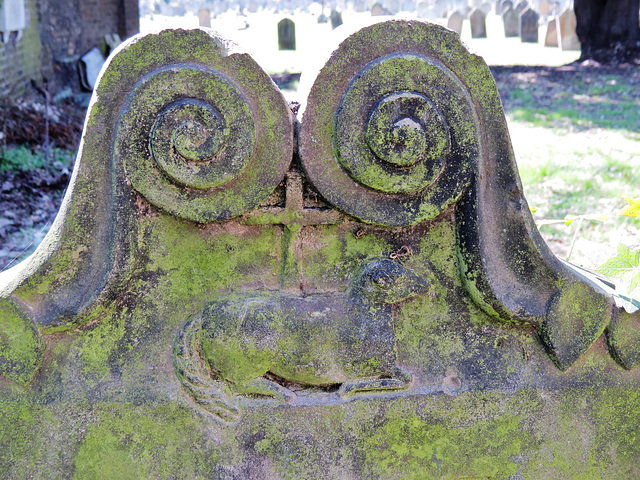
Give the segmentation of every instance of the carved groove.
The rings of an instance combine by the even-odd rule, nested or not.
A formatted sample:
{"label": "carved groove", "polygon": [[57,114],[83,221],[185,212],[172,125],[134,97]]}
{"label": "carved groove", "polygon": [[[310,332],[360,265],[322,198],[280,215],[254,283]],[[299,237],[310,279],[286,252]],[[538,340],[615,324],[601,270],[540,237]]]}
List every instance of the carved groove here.
{"label": "carved groove", "polygon": [[[475,111],[467,90],[456,76],[437,59],[424,54],[417,45],[414,51],[390,54],[361,59],[354,75],[352,66],[341,71],[346,56],[334,55],[320,72],[309,95],[301,130],[301,157],[308,175],[315,187],[334,205],[365,222],[394,226],[413,224],[433,218],[457,200],[470,184],[479,151],[479,135]],[[374,52],[372,36],[365,29],[345,41],[338,50],[361,49]],[[335,90],[342,93],[326,98],[326,90]],[[333,125],[331,132],[323,126],[328,123]]]}
{"label": "carved groove", "polygon": [[[151,203],[177,216],[203,223],[235,217],[257,206],[266,199],[280,182],[290,161],[293,140],[291,115],[281,93],[258,96],[255,85],[247,85],[247,79],[232,78],[236,71],[229,73],[194,64],[177,64],[163,67],[149,73],[135,85],[120,116],[116,146],[124,162],[126,172],[133,188]],[[265,75],[254,62],[247,68]],[[269,135],[260,134],[269,127]]]}

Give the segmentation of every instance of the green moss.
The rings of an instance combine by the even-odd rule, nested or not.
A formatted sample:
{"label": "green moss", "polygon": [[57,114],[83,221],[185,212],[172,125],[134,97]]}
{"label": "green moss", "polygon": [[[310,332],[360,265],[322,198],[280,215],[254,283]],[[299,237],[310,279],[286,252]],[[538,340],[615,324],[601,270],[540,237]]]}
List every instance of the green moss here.
{"label": "green moss", "polygon": [[94,413],[96,422],[88,428],[75,459],[75,472],[74,479],[115,479],[164,478],[209,478],[214,471],[219,455],[211,439],[199,429],[200,420],[187,411],[174,406],[146,407],[139,408],[123,405],[103,404]]}
{"label": "green moss", "polygon": [[194,300],[224,288],[237,288],[245,283],[256,282],[271,284],[272,288],[276,288],[279,282],[281,250],[278,246],[282,240],[281,233],[272,227],[241,227],[234,231],[227,231],[223,225],[212,237],[202,232],[192,223],[178,221],[174,218],[162,215],[147,224],[148,233],[145,237],[143,249],[149,253],[149,270],[161,274],[158,287],[165,293],[165,301],[182,302],[186,299]]}
{"label": "green moss", "polygon": [[22,399],[15,400],[0,396],[0,477],[4,479],[20,479],[29,478],[35,464],[45,456],[45,452],[41,450],[42,446],[42,437],[45,433],[44,428],[50,416],[43,407],[34,405]]}
{"label": "green moss", "polygon": [[34,377],[41,363],[44,351],[39,332],[32,321],[7,299],[0,299],[0,374],[6,376],[20,385],[27,385]]}
{"label": "green moss", "polygon": [[95,376],[100,379],[105,379],[110,372],[111,367],[110,363],[116,361],[113,357],[121,349],[129,350],[132,346],[122,341],[125,334],[125,327],[126,309],[116,313],[115,308],[111,308],[106,316],[91,330],[77,340],[77,347],[80,361],[83,366],[83,373],[85,377]]}

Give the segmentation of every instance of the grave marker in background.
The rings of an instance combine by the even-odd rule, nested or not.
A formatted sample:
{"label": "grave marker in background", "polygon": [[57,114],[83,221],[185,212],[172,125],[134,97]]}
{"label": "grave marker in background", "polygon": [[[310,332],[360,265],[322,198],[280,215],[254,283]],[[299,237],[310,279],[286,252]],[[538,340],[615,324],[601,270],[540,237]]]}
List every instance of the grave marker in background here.
{"label": "grave marker in background", "polygon": [[573,9],[566,9],[559,15],[557,24],[558,38],[558,44],[562,50],[581,50],[581,45],[576,33],[576,26],[577,24],[575,14]]}
{"label": "grave marker in background", "polygon": [[504,0],[501,4],[501,9],[500,13],[504,16],[504,12],[508,9],[513,8],[513,2],[510,0]]}
{"label": "grave marker in background", "polygon": [[380,3],[376,3],[372,6],[371,11],[371,16],[381,16],[390,15],[390,12],[386,9]]}
{"label": "grave marker in background", "polygon": [[519,15],[526,9],[529,7],[528,2],[525,0],[520,0],[522,1],[518,2],[514,8],[516,12]]}
{"label": "grave marker in background", "polygon": [[475,8],[477,9],[472,10],[469,17],[471,29],[471,34],[472,38],[487,38],[485,15],[481,9]]}
{"label": "grave marker in background", "polygon": [[538,43],[538,27],[539,15],[531,8],[527,8],[519,15],[519,28],[521,41],[527,43]]}
{"label": "grave marker in background", "polygon": [[203,27],[211,27],[211,12],[209,9],[203,8],[201,9],[200,9],[198,13],[199,25]]}
{"label": "grave marker in background", "polygon": [[539,5],[538,9],[540,13],[540,15],[544,16],[548,16],[551,12],[551,2],[548,0],[542,0]]}
{"label": "grave marker in background", "polygon": [[460,34],[462,30],[464,20],[464,16],[460,12],[456,10],[449,15],[447,19],[447,28],[449,28]]}
{"label": "grave marker in background", "polygon": [[332,30],[343,24],[342,16],[341,13],[336,10],[332,10],[331,13],[330,18]]}
{"label": "grave marker in background", "polygon": [[553,18],[548,22],[547,26],[544,45],[547,47],[558,47],[558,41],[557,22],[556,18]]}
{"label": "grave marker in background", "polygon": [[279,50],[296,50],[295,24],[290,18],[286,18],[281,20],[278,24],[278,44]]}
{"label": "grave marker in background", "polygon": [[519,37],[519,17],[516,11],[512,8],[507,8],[503,13],[502,18],[503,20],[505,37]]}

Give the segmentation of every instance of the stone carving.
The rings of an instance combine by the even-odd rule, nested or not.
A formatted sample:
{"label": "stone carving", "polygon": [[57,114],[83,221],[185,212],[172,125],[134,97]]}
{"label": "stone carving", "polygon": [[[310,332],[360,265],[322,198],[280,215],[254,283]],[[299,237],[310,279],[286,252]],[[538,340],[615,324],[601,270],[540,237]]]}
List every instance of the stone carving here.
{"label": "stone carving", "polygon": [[175,347],[176,369],[184,386],[202,408],[224,420],[237,420],[240,412],[233,394],[256,395],[281,401],[290,400],[296,396],[292,391],[263,376],[268,373],[286,382],[304,386],[327,387],[339,385],[338,395],[346,396],[361,392],[404,389],[411,383],[411,375],[397,365],[392,305],[427,292],[428,282],[392,260],[380,259],[368,263],[354,279],[347,293],[314,295],[305,297],[268,293],[259,295],[235,296],[207,304],[203,311],[190,320],[181,332]]}
{"label": "stone carving", "polygon": [[[438,60],[424,54],[416,45],[413,51],[398,53],[391,41],[385,53],[361,56],[355,59],[342,55],[332,56],[324,69],[320,71],[310,92],[301,128],[300,155],[307,175],[320,194],[337,207],[365,222],[391,226],[410,225],[435,217],[459,199],[471,180],[479,147],[477,131],[475,108],[457,76]],[[351,37],[339,47],[344,51],[354,48],[353,43],[362,41],[360,37]],[[331,130],[324,128],[328,123],[336,126]],[[406,71],[417,72],[412,76],[405,75]]]}
{"label": "stone carving", "polygon": [[300,95],[309,95],[295,117],[275,85],[250,57],[209,31],[168,30],[128,41],[113,53],[96,86],[71,184],[55,224],[35,255],[0,276],[0,478],[88,478],[130,472],[134,478],[320,478],[389,479],[401,475],[418,478],[564,478],[582,470],[595,477],[637,478],[640,368],[640,313],[625,311],[614,289],[597,276],[554,258],[539,235],[523,194],[498,92],[485,61],[464,49],[457,32],[416,21],[391,21],[367,27],[344,41],[318,72],[306,72]]}
{"label": "stone carving", "polygon": [[[264,131],[273,120],[274,113],[279,112],[278,122],[286,128],[279,135],[291,130],[290,114],[282,99],[260,96],[258,84],[251,92],[247,87],[253,77],[261,71],[247,56],[243,70],[220,57],[215,69],[198,64],[167,65],[150,72],[133,88],[120,115],[116,143],[117,154],[124,159],[125,169],[132,186],[150,202],[180,217],[200,222],[206,222],[234,217],[258,205],[271,194],[282,178],[287,167],[291,150],[291,139],[285,137],[275,142]],[[260,172],[261,180],[256,182],[256,172]]]}

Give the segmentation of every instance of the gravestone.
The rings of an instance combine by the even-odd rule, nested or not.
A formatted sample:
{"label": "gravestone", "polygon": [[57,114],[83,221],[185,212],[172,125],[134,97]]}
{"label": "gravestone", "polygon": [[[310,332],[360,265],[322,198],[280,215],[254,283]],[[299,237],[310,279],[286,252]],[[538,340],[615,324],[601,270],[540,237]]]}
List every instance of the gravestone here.
{"label": "gravestone", "polygon": [[557,25],[557,21],[555,18],[548,21],[547,28],[545,38],[545,47],[558,47],[558,38]]}
{"label": "gravestone", "polygon": [[620,298],[594,275],[555,258],[539,235],[523,192],[498,91],[486,62],[466,50],[456,32],[413,20],[385,22],[367,27],[344,40],[318,72],[308,72],[308,94],[297,119],[267,73],[237,47],[207,30],[168,30],[131,39],[110,58],[92,98],[74,171],[60,212],[44,242],[30,258],[0,276],[0,478],[217,479],[525,479],[638,478],[640,407],[640,312],[628,313],[619,303]]}
{"label": "gravestone", "polygon": [[198,11],[199,26],[204,27],[211,27],[211,12],[209,9],[203,8]]}
{"label": "gravestone", "polygon": [[482,10],[485,15],[485,18],[492,10],[491,4],[486,2],[485,2],[481,4],[479,8]]}
{"label": "gravestone", "polygon": [[528,43],[538,43],[538,25],[539,15],[531,8],[527,8],[519,15],[519,29],[521,41]]}
{"label": "gravestone", "polygon": [[278,24],[278,44],[279,50],[296,50],[295,25],[291,19],[286,18],[281,20]]}
{"label": "gravestone", "polygon": [[472,38],[487,38],[485,15],[483,11],[477,8],[472,10],[469,17],[471,29],[471,34]]}
{"label": "gravestone", "polygon": [[448,28],[456,32],[460,35],[462,30],[464,20],[464,16],[460,12],[456,10],[449,15],[447,19],[447,28]]}
{"label": "gravestone", "polygon": [[506,10],[514,8],[513,7],[513,2],[510,0],[505,0],[501,2],[501,8],[500,12],[503,16]]}
{"label": "gravestone", "polygon": [[522,1],[518,2],[514,8],[516,12],[519,16],[525,9],[529,8],[528,2],[525,0],[520,0]]}
{"label": "gravestone", "polygon": [[396,15],[400,10],[400,1],[398,0],[389,0],[387,4],[388,9],[391,15]]}
{"label": "gravestone", "polygon": [[386,9],[379,3],[375,3],[371,8],[371,16],[381,16],[390,15],[390,12]]}
{"label": "gravestone", "polygon": [[341,13],[336,10],[332,10],[330,16],[332,30],[343,24],[343,22]]}
{"label": "gravestone", "polygon": [[356,0],[354,3],[354,11],[358,13],[362,13],[366,11],[366,4],[364,0]]}
{"label": "gravestone", "polygon": [[575,14],[573,9],[565,9],[557,18],[558,44],[562,50],[581,50],[581,45],[576,33],[576,26],[577,24]]}
{"label": "gravestone", "polygon": [[540,13],[540,15],[545,16],[545,17],[551,14],[551,2],[548,0],[542,0],[539,5],[538,9]]}
{"label": "gravestone", "polygon": [[318,17],[317,23],[319,24],[323,24],[328,23],[329,20],[327,16],[323,13],[321,13]]}
{"label": "gravestone", "polygon": [[502,17],[504,26],[504,31],[505,37],[519,37],[519,17],[516,11],[512,8],[507,8],[503,13]]}

